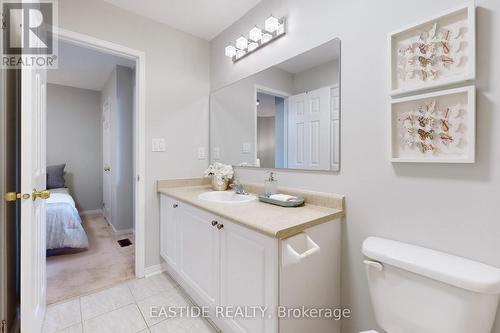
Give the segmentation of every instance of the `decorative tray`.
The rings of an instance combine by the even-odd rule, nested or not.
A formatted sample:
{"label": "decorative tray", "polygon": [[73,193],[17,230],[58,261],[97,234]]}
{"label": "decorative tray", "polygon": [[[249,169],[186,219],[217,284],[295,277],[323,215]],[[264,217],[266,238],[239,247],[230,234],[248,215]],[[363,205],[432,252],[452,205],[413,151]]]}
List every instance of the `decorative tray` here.
{"label": "decorative tray", "polygon": [[303,197],[297,197],[297,200],[283,201],[276,200],[269,198],[269,194],[265,193],[260,193],[258,196],[259,201],[283,207],[296,207],[300,206],[304,204],[305,200]]}

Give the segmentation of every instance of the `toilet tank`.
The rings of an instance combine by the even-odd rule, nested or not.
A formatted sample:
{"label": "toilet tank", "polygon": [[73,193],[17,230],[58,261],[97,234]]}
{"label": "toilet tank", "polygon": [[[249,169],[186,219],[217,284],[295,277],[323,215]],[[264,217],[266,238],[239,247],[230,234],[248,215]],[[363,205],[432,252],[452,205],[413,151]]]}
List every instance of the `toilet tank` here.
{"label": "toilet tank", "polygon": [[365,263],[372,304],[377,322],[387,333],[490,333],[495,319],[500,291],[500,269],[463,258],[432,250],[383,238],[369,237],[363,242],[362,251],[366,258]]}

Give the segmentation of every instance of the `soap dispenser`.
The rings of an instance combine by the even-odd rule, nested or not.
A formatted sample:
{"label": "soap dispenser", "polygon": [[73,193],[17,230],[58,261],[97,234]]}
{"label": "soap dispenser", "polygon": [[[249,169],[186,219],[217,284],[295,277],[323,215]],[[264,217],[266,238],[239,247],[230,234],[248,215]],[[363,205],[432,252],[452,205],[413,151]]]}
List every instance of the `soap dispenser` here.
{"label": "soap dispenser", "polygon": [[274,176],[275,174],[274,172],[270,172],[269,177],[269,178],[265,180],[264,185],[264,192],[269,196],[277,193],[277,181]]}

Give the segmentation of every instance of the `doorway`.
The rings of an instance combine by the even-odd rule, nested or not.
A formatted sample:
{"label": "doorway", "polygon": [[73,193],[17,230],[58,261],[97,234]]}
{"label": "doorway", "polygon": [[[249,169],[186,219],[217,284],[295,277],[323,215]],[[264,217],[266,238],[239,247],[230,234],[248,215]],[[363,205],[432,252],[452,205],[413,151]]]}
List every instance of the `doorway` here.
{"label": "doorway", "polygon": [[[43,190],[45,186],[45,168],[44,138],[46,127],[43,121],[43,116],[45,111],[46,83],[46,70],[22,70],[22,83],[21,112],[27,115],[21,123],[22,157],[25,157],[21,166],[21,191],[23,195],[20,200],[21,210],[21,236],[20,245],[21,259],[20,263],[21,323],[21,331],[40,331],[45,312],[46,299],[45,290],[45,283],[37,283],[36,281],[45,281],[45,261],[37,259],[45,256],[45,232],[45,219],[41,217],[45,209],[44,199],[48,197],[47,192]],[[61,41],[129,59],[135,62],[136,73],[134,78],[133,129],[133,191],[134,195],[133,204],[134,209],[133,216],[135,231],[135,277],[144,277],[144,202],[145,194],[144,177],[145,161],[145,53],[81,34],[59,29],[55,37]],[[37,113],[40,121],[35,122],[29,119],[37,119]],[[36,171],[36,178],[32,177]],[[38,224],[39,228],[32,228]],[[32,158],[37,155],[37,159]]]}

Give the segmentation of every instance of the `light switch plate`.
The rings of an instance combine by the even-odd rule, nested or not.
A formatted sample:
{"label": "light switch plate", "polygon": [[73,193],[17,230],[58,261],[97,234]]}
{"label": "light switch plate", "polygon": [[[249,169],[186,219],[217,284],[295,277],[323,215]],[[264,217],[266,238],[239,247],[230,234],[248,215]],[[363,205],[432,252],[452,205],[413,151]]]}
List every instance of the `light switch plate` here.
{"label": "light switch plate", "polygon": [[165,152],[166,150],[166,146],[165,139],[163,138],[153,138],[152,141],[152,151],[155,152]]}
{"label": "light switch plate", "polygon": [[201,160],[205,160],[206,158],[206,154],[205,147],[198,147],[198,159]]}

